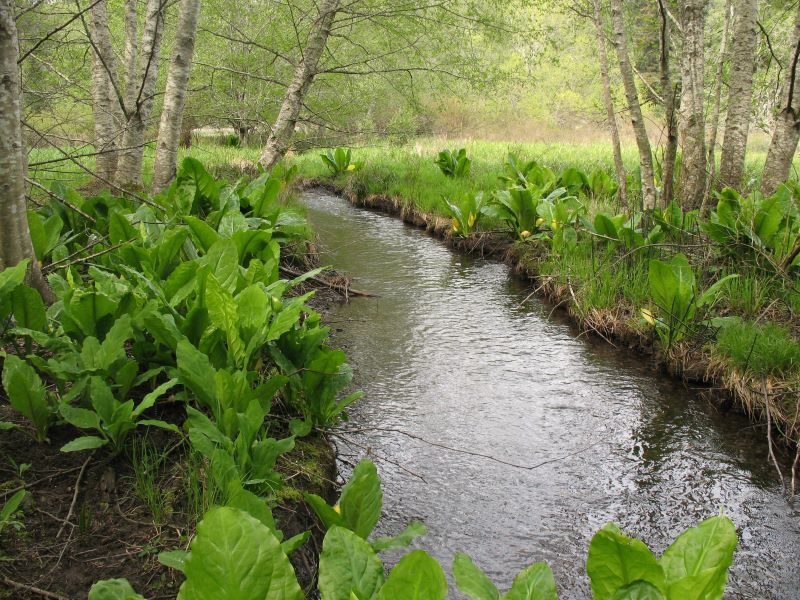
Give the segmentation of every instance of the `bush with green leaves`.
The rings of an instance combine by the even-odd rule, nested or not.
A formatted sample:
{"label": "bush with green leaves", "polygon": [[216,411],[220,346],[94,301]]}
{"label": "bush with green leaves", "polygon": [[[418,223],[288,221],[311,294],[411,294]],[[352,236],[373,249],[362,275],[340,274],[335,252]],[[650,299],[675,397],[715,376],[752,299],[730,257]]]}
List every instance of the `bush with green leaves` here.
{"label": "bush with green leaves", "polygon": [[482,216],[487,214],[488,204],[485,200],[485,196],[483,192],[478,192],[477,194],[469,193],[462,195],[457,201],[453,201],[447,198],[443,198],[443,210],[452,220],[452,232],[460,237],[468,237],[476,228]]}
{"label": "bush with green leaves", "polygon": [[329,149],[325,153],[319,156],[333,177],[357,170],[362,165],[352,162],[352,151],[349,149],[339,147],[333,150]]}
{"label": "bush with green leaves", "polygon": [[450,150],[448,149],[440,151],[434,162],[445,176],[453,178],[463,178],[469,175],[471,168],[471,161],[467,156],[465,147],[458,150]]}
{"label": "bush with green leaves", "polygon": [[[406,546],[415,536],[424,533],[422,525],[413,525],[396,537],[367,540],[380,517],[382,492],[377,471],[370,461],[358,463],[338,502],[333,508],[317,496],[306,496],[326,528],[319,565],[318,590],[322,600],[445,600],[449,588],[443,567],[424,550],[414,550],[404,555],[386,576],[380,551]],[[178,600],[213,600],[241,598],[269,598],[277,600],[302,600],[303,596],[287,554],[297,546],[295,541],[282,542],[270,514],[265,516],[263,504],[245,493],[246,498],[209,511],[200,524],[187,552],[162,553],[161,562],[183,572],[186,578],[178,593]],[[613,523],[608,524],[593,536],[586,565],[594,600],[722,600],[737,541],[736,529],[729,518],[717,515],[682,533],[658,559],[642,541],[628,537]],[[547,563],[535,563],[522,570],[504,595],[466,554],[456,553],[451,570],[457,588],[471,600],[557,600],[556,582]],[[94,585],[88,600],[136,598],[135,592],[125,580],[105,580]]]}

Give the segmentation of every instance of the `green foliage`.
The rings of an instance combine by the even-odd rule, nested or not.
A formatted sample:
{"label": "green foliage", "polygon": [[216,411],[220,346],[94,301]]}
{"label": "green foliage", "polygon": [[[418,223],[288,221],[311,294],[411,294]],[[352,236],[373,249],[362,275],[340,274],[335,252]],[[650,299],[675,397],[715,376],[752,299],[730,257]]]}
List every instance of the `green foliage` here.
{"label": "green foliage", "polygon": [[552,572],[545,563],[537,563],[529,566],[516,576],[510,590],[501,596],[495,585],[491,581],[473,562],[467,555],[458,552],[454,559],[452,568],[453,576],[460,591],[468,596],[469,600],[557,600],[557,595],[555,583]]}
{"label": "green foliage", "polygon": [[27,495],[27,491],[23,490],[19,490],[8,499],[0,510],[0,534],[8,525],[20,530],[22,524],[14,519],[14,516],[20,508],[22,502]]}
{"label": "green foliage", "polygon": [[443,197],[443,211],[452,218],[452,228],[454,233],[461,237],[468,237],[476,228],[481,218],[481,216],[487,214],[487,207],[485,202],[483,192],[476,194],[464,194],[456,203]]}
{"label": "green foliage", "polygon": [[144,596],[138,595],[128,581],[123,579],[111,579],[100,581],[94,584],[90,590],[88,596],[88,600],[145,600]]}
{"label": "green foliage", "polygon": [[351,161],[352,157],[351,150],[339,147],[334,150],[329,150],[324,154],[319,155],[323,163],[334,177],[350,172],[354,171],[361,166]]}
{"label": "green foliage", "polygon": [[728,320],[718,332],[715,350],[738,370],[761,377],[773,376],[788,377],[800,372],[800,343],[793,338],[788,328],[776,323],[767,323],[761,324],[736,320]]}
{"label": "green foliage", "polygon": [[52,397],[46,391],[40,377],[28,363],[13,355],[6,355],[4,361],[2,380],[3,387],[12,406],[32,423],[36,431],[37,440],[44,442],[47,438],[47,432],[53,418],[54,404]]}
{"label": "green foliage", "polygon": [[471,162],[467,155],[465,147],[458,150],[443,150],[439,152],[437,157],[434,162],[445,176],[452,178],[464,178],[469,175],[471,168]]}
{"label": "green foliage", "polygon": [[694,272],[685,255],[677,254],[668,261],[653,260],[649,261],[649,279],[651,296],[658,312],[655,316],[649,311],[643,311],[644,317],[654,325],[663,345],[668,348],[685,337],[696,315],[698,308],[714,304],[720,295],[723,287],[729,280],[735,278],[736,274],[729,275],[719,280],[702,293],[697,290]]}

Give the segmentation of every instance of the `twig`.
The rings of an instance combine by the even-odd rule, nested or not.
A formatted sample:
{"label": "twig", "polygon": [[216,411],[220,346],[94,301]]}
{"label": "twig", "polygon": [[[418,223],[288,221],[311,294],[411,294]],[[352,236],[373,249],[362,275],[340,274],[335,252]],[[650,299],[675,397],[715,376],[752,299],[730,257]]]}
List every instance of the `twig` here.
{"label": "twig", "polygon": [[55,593],[51,592],[29,585],[17,582],[8,578],[5,574],[3,577],[3,582],[7,585],[16,589],[27,591],[41,596],[55,600],[70,600],[67,598]]}
{"label": "twig", "polygon": [[24,489],[32,487],[38,484],[73,472],[82,468],[78,466],[40,478],[30,483],[25,483],[15,488],[9,490],[5,490],[0,493],[3,497],[10,495]]}
{"label": "twig", "polygon": [[786,491],[786,486],[783,474],[774,453],[772,438],[772,425],[769,395],[766,388],[766,383],[764,383],[763,388],[764,398],[766,406],[767,433],[768,449],[768,455],[775,467],[785,493]]}
{"label": "twig", "polygon": [[25,177],[25,181],[34,187],[46,193],[54,199],[63,204],[92,223],[96,223],[95,219],[63,198],[32,179]]}
{"label": "twig", "polygon": [[[325,286],[346,296],[349,295],[374,298],[379,296],[372,293],[351,288],[350,285],[334,283],[315,276],[308,278],[308,279],[317,283]],[[303,273],[294,270],[289,267],[284,266],[280,266],[280,270],[285,273],[294,277],[299,277],[303,275]]]}
{"label": "twig", "polygon": [[85,460],[79,472],[75,483],[73,496],[67,515],[64,520],[64,522],[56,535],[56,539],[59,539],[64,530],[65,526],[69,523],[74,511],[78,496],[82,479],[86,469],[95,452],[93,451]]}

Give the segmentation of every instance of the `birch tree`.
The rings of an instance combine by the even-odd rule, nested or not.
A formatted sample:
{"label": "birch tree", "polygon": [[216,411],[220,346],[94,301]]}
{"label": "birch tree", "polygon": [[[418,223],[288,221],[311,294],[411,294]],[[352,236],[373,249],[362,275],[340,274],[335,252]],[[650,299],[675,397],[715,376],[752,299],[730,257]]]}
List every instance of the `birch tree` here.
{"label": "birch tree", "polygon": [[800,90],[798,90],[798,63],[800,59],[800,5],[798,5],[794,30],[792,34],[788,64],[783,71],[785,79],[783,84],[780,102],[775,119],[772,137],[765,164],[761,182],[761,192],[766,195],[773,194],[780,184],[788,179],[800,136]]}
{"label": "birch tree", "polygon": [[667,138],[667,142],[664,154],[662,174],[662,204],[665,206],[673,200],[674,194],[674,170],[676,161],[678,140],[676,109],[677,88],[673,85],[670,70],[670,20],[666,0],[659,0],[660,31],[659,38],[660,53],[659,62],[661,89],[665,111]]}
{"label": "birch tree", "polygon": [[40,270],[34,253],[27,222],[25,191],[25,158],[21,122],[21,83],[18,62],[18,38],[15,20],[14,3],[10,0],[0,0],[0,271],[16,265],[26,259],[30,260],[27,281],[42,294],[45,301],[51,302],[55,299]]}
{"label": "birch tree", "polygon": [[682,154],[679,202],[684,209],[697,209],[702,206],[705,193],[707,176],[707,158],[705,148],[704,90],[704,69],[705,63],[704,36],[706,0],[682,0],[682,11],[683,47],[681,57],[681,71],[682,77],[680,119],[680,130],[682,141]]}
{"label": "birch tree", "polygon": [[200,11],[200,0],[182,0],[176,39],[165,91],[164,103],[160,121],[152,188],[153,194],[158,193],[167,187],[175,175],[178,149],[181,134],[183,114],[194,50],[197,27]]}
{"label": "birch tree", "polygon": [[292,80],[287,89],[277,117],[268,138],[260,159],[262,166],[268,170],[273,168],[283,157],[287,151],[298,120],[304,99],[316,76],[319,61],[326,47],[332,24],[339,9],[339,0],[322,0],[319,9],[319,13],[305,46],[302,50],[302,55],[295,69]]}
{"label": "birch tree", "polygon": [[606,47],[606,42],[602,16],[600,0],[593,0],[593,20],[595,28],[602,83],[604,105],[606,110],[607,122],[612,142],[612,148],[616,173],[619,184],[619,197],[622,207],[627,208],[628,204],[627,195],[627,173],[622,158],[619,132],[616,120],[609,73],[609,65]]}
{"label": "birch tree", "polygon": [[758,30],[757,24],[758,4],[757,0],[737,0],[734,5],[735,14],[731,52],[728,105],[719,176],[721,185],[740,189],[742,182],[750,121],[753,90],[753,76],[755,71],[756,49]]}
{"label": "birch tree", "polygon": [[621,4],[621,0],[611,0],[611,8],[614,42],[618,58],[632,124],[639,153],[641,169],[641,180],[643,199],[643,209],[648,210],[656,207],[656,192],[654,184],[654,174],[651,148],[643,117],[634,79],[634,75],[628,52]]}

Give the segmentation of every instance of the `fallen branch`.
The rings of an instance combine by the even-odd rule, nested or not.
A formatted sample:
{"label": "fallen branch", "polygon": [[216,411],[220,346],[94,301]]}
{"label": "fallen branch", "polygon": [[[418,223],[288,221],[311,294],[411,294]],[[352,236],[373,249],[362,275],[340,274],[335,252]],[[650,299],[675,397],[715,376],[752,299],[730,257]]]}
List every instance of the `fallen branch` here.
{"label": "fallen branch", "polygon": [[86,469],[90,461],[94,455],[93,451],[85,460],[79,472],[75,483],[73,497],[67,514],[61,527],[56,535],[56,539],[59,539],[67,524],[71,525],[70,520],[73,514],[79,493],[81,482]]}
{"label": "fallen branch", "polygon": [[[359,290],[352,288],[348,285],[328,281],[316,276],[313,276],[308,278],[308,279],[335,291],[342,295],[346,298],[350,295],[361,297],[365,297],[374,298],[378,296],[369,292]],[[299,277],[305,274],[285,266],[280,266],[280,271],[293,277]]]}
{"label": "fallen branch", "polygon": [[8,578],[7,576],[3,576],[3,582],[7,585],[13,588],[29,592],[54,600],[67,600],[69,599],[58,594],[29,585],[17,582]]}

